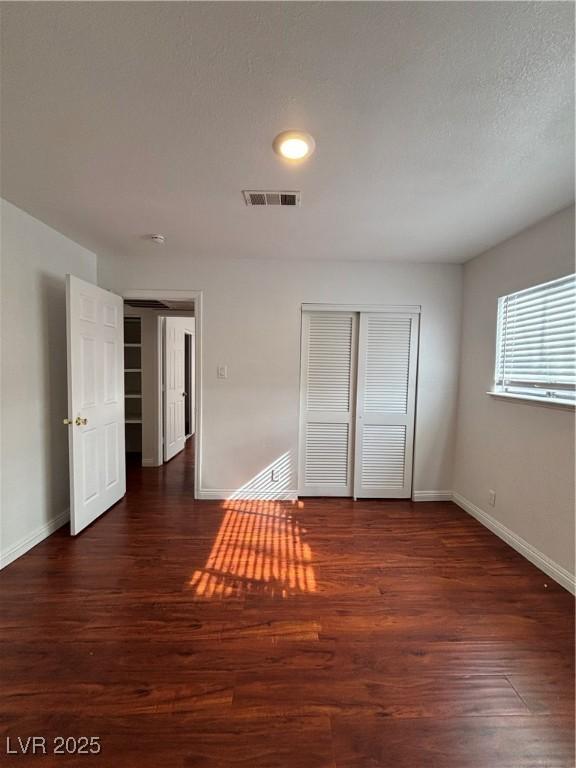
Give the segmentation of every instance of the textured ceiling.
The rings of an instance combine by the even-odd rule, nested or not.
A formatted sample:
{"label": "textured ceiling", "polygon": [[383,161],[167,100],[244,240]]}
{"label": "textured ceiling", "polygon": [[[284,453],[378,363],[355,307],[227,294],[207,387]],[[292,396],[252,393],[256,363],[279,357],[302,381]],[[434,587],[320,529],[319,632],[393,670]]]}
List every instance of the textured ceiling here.
{"label": "textured ceiling", "polygon": [[[160,231],[167,236],[162,258],[344,259],[463,261],[573,201],[573,4],[561,2],[363,3],[2,3],[2,196],[95,251],[134,257],[153,248],[141,235]],[[287,167],[272,153],[271,142],[276,133],[289,127],[309,130],[317,140],[317,153],[302,166]],[[301,189],[302,208],[245,208],[241,189]]]}

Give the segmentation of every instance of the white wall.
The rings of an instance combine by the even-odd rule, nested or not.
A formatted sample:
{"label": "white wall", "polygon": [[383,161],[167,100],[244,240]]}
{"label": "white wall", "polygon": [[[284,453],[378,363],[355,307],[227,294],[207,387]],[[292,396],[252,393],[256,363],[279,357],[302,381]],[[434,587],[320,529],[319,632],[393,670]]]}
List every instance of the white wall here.
{"label": "white wall", "polygon": [[1,201],[1,229],[1,471],[0,546],[2,565],[17,557],[68,520],[69,496],[68,471],[68,434],[62,420],[67,414],[65,294],[65,274],[69,272],[86,280],[96,282],[96,256],[72,241],[7,202]]}
{"label": "white wall", "polygon": [[[421,304],[422,310],[414,488],[421,492],[451,491],[460,329],[461,266],[453,265],[394,264],[300,261],[290,263],[244,260],[211,262],[186,259],[167,262],[158,251],[151,256],[145,253],[136,261],[99,257],[99,285],[121,294],[137,289],[196,290],[204,291],[203,346],[203,459],[201,489],[207,497],[233,492],[247,483],[280,456],[289,453],[295,469],[298,425],[299,383],[300,306],[304,302],[399,304]],[[217,364],[228,364],[230,373],[228,380],[216,379]],[[294,469],[289,485],[292,490],[297,488]]]}
{"label": "white wall", "polygon": [[140,313],[142,325],[142,436],[142,466],[158,466],[162,464],[161,416],[162,408],[161,369],[160,355],[161,351],[160,324],[156,313],[141,309]]}
{"label": "white wall", "polygon": [[[489,514],[506,538],[520,537],[535,553],[518,547],[537,561],[540,554],[561,568],[554,575],[562,577],[562,569],[574,574],[574,413],[570,410],[496,399],[485,394],[492,386],[494,368],[497,300],[500,296],[574,272],[574,208],[562,211],[467,263],[464,271],[463,326],[457,441],[455,460],[454,490],[473,513]],[[496,507],[488,506],[488,489],[496,490]]]}

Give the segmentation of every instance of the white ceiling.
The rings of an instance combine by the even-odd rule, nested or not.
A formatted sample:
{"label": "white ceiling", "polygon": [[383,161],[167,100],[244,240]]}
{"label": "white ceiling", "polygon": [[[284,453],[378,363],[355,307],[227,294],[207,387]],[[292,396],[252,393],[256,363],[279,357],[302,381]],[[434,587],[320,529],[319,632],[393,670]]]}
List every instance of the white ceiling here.
{"label": "white ceiling", "polygon": [[[135,257],[157,247],[141,238],[145,233],[162,232],[168,238],[161,257],[219,258],[226,257],[463,261],[573,201],[573,45],[573,4],[560,2],[364,3],[3,3],[2,148],[2,196],[93,250]],[[287,167],[271,151],[274,134],[291,127],[312,132],[318,151],[304,166]],[[241,189],[301,189],[302,208],[245,208]]]}

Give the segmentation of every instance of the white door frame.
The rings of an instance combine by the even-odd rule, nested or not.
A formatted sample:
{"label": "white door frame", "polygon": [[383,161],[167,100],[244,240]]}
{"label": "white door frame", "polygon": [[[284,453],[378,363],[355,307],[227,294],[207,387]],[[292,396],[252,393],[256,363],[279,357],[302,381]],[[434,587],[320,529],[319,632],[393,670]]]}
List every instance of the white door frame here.
{"label": "white door frame", "polygon": [[[377,312],[403,314],[421,314],[421,305],[389,305],[355,304],[309,303],[302,303],[300,309],[300,368],[299,375],[300,387],[302,386],[303,356],[302,336],[303,332],[303,316],[305,312],[319,312],[323,311],[330,312]],[[298,488],[302,487],[303,480],[302,476],[301,439],[304,427],[303,422],[304,415],[301,395],[299,401],[298,443],[297,478]],[[414,433],[412,463],[412,500],[414,497],[413,477],[414,473],[414,452],[416,445],[418,382],[419,357],[420,351],[418,345],[418,358],[416,362],[416,367],[414,427]],[[422,326],[418,322],[418,337]]]}
{"label": "white door frame", "polygon": [[187,301],[194,301],[195,333],[195,401],[194,405],[196,430],[195,435],[195,465],[194,498],[199,499],[203,450],[202,435],[202,330],[203,308],[203,292],[196,290],[149,289],[125,289],[121,294],[124,299],[137,299]]}

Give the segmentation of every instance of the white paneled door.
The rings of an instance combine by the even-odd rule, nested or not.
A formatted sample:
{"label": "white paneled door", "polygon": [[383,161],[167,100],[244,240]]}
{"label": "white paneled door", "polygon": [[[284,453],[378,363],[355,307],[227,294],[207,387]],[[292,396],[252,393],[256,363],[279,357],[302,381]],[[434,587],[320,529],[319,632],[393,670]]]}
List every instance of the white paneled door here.
{"label": "white paneled door", "polygon": [[320,311],[302,313],[301,423],[300,427],[299,494],[315,496],[345,496],[383,498],[410,498],[412,487],[412,467],[419,315],[415,313]]}
{"label": "white paneled door", "polygon": [[352,452],[353,447],[357,336],[357,315],[353,313],[335,312],[310,312],[302,315],[301,424],[300,447],[300,490],[301,495],[350,496],[353,489]]}
{"label": "white paneled door", "polygon": [[186,439],[185,426],[185,329],[180,318],[165,317],[164,322],[164,461],[167,461],[184,449]]}
{"label": "white paneled door", "polygon": [[68,274],[67,281],[68,400],[68,415],[65,421],[69,429],[70,465],[70,500],[71,533],[75,536],[125,495],[126,489],[124,434],[123,323],[123,302],[122,298]]}
{"label": "white paneled door", "polygon": [[412,489],[412,468],[418,335],[418,315],[378,313],[360,313],[354,473],[354,497],[410,498]]}

